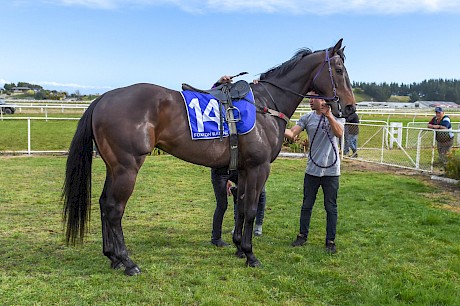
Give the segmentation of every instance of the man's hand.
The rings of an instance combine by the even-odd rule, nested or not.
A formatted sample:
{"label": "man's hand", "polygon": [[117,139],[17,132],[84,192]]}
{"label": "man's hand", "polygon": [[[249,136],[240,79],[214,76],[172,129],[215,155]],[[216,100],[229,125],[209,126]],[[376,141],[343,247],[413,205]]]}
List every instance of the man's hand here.
{"label": "man's hand", "polygon": [[326,116],[327,117],[328,117],[332,116],[331,108],[326,102],[322,102],[324,103],[321,103],[320,112]]}
{"label": "man's hand", "polygon": [[218,82],[221,84],[227,83],[231,83],[232,81],[232,80],[231,76],[230,76],[225,75],[221,77]]}
{"label": "man's hand", "polygon": [[232,195],[231,190],[231,189],[233,186],[232,182],[228,180],[226,184],[226,188],[227,194],[228,196]]}

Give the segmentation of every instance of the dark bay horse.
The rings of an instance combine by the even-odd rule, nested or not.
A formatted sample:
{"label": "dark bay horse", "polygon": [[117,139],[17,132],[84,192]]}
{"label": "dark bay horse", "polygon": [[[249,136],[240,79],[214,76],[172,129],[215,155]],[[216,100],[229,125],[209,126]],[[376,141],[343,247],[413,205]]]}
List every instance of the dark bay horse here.
{"label": "dark bay horse", "polygon": [[[102,223],[103,254],[110,259],[112,268],[125,268],[125,274],[132,275],[140,273],[140,269],[128,256],[122,229],[122,219],[127,202],[133,191],[137,175],[146,157],[156,147],[187,162],[214,168],[229,166],[230,156],[228,138],[211,140],[191,140],[185,104],[180,92],[151,84],[137,84],[107,92],[93,102],[85,112],[80,120],[69,150],[63,194],[64,209],[62,218],[66,224],[66,242],[73,244],[83,240],[90,211],[92,154],[94,141],[106,166],[106,180],[99,200]],[[262,74],[257,84],[251,84],[257,108],[256,125],[250,133],[238,136],[238,208],[236,228],[232,239],[237,248],[237,255],[246,257],[246,264],[253,267],[261,264],[252,251],[253,222],[256,214],[257,198],[269,175],[270,165],[280,152],[287,123],[285,119],[291,117],[299,104],[309,91],[313,90],[327,101],[336,116],[346,117],[355,110],[355,102],[349,78],[344,63],[344,56],[341,39],[334,47],[314,52],[303,48],[288,61]]]}

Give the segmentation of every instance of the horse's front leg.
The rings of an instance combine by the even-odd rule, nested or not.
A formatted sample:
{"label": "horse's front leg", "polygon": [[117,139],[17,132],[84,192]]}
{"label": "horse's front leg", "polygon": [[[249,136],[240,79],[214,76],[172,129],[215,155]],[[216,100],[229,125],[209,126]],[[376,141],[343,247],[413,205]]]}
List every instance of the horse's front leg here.
{"label": "horse's front leg", "polygon": [[[237,223],[234,238],[234,242],[238,248],[237,253],[242,252],[246,258],[246,265],[252,267],[260,266],[261,264],[254,254],[252,248],[253,229],[255,217],[257,212],[258,199],[269,173],[269,164],[258,167],[254,169],[250,169],[239,172],[238,183],[238,208]],[[243,187],[240,191],[240,186],[245,186]]]}
{"label": "horse's front leg", "polygon": [[243,234],[243,226],[245,218],[244,207],[243,199],[245,198],[245,185],[239,182],[237,190],[237,211],[235,225],[235,229],[233,235],[233,242],[237,249],[235,255],[239,258],[247,258],[241,247],[242,238]]}
{"label": "horse's front leg", "polygon": [[257,210],[257,196],[250,196],[249,193],[254,193],[248,191],[248,196],[243,199],[245,209],[244,212],[243,233],[240,247],[246,258],[246,265],[252,267],[256,267],[261,265],[261,264],[254,254],[252,248],[253,230],[254,222]]}

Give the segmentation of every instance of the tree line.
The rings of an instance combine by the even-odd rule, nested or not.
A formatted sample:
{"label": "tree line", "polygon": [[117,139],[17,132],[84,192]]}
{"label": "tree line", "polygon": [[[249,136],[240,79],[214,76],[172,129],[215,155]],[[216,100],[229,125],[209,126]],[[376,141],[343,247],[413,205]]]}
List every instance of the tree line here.
{"label": "tree line", "polygon": [[375,101],[387,102],[392,95],[399,96],[407,96],[410,98],[409,102],[422,101],[448,101],[460,104],[460,80],[429,79],[431,80],[425,80],[420,83],[405,84],[391,83],[379,83],[353,82],[352,86],[359,92],[362,92],[371,97]]}
{"label": "tree line", "polygon": [[[410,102],[421,101],[448,101],[460,104],[460,80],[429,79],[431,80],[425,80],[420,83],[405,84],[391,83],[381,83],[353,82],[352,85],[356,93],[363,93],[371,97],[374,101],[387,102],[391,96],[408,96]],[[4,89],[7,93],[11,92],[13,87],[27,87],[31,89],[26,95],[34,98],[38,100],[47,99],[61,99],[64,97],[71,97],[79,100],[88,98],[93,99],[98,95],[88,95],[90,96],[81,95],[78,90],[74,93],[70,94],[66,92],[60,92],[53,90],[45,90],[42,86],[19,81],[17,85],[13,83],[8,84],[4,84]]]}
{"label": "tree line", "polygon": [[69,94],[69,93],[65,91],[49,90],[43,88],[42,86],[25,82],[18,82],[17,85],[14,83],[8,83],[4,84],[3,89],[7,95],[12,95],[14,87],[30,88],[19,96],[22,98],[31,98],[37,100],[61,100],[67,98],[73,98],[77,100],[92,100],[99,96],[97,95],[81,95],[78,89],[73,93]]}

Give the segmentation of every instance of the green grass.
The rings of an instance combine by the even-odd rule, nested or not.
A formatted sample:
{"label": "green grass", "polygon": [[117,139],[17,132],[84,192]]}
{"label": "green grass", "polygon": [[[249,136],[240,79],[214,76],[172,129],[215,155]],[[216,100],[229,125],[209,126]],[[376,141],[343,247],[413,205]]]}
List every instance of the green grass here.
{"label": "green grass", "polygon": [[[272,166],[272,172],[266,186],[268,201],[263,236],[254,239],[254,252],[263,264],[262,268],[246,268],[243,260],[233,257],[234,247],[219,249],[209,244],[212,218],[215,205],[210,179],[209,169],[182,162],[170,156],[148,157],[139,175],[134,193],[127,206],[123,222],[126,242],[131,256],[144,272],[137,277],[127,277],[119,270],[112,270],[101,250],[100,218],[97,200],[103,184],[104,166],[100,158],[93,160],[93,201],[90,231],[84,244],[77,247],[65,247],[62,234],[60,192],[64,171],[65,157],[21,157],[0,159],[0,253],[3,263],[0,268],[0,305],[49,305],[56,304],[79,305],[159,305],[368,305],[403,305],[407,304],[430,305],[455,305],[460,298],[460,246],[458,239],[460,215],[431,205],[437,191],[416,178],[383,173],[357,171],[344,162],[339,198],[339,219],[337,238],[338,253],[331,256],[324,253],[325,218],[321,195],[314,209],[309,240],[305,247],[293,248],[289,246],[297,233],[305,160],[278,159]],[[231,242],[232,217],[229,211],[224,221],[224,239]]]}
{"label": "green grass", "polygon": [[[31,120],[31,150],[68,150],[72,138],[75,132],[79,120]],[[26,150],[28,146],[27,141],[27,134],[28,124],[27,120],[2,120],[0,123],[0,129],[3,133],[0,133],[0,151],[15,151]]]}

